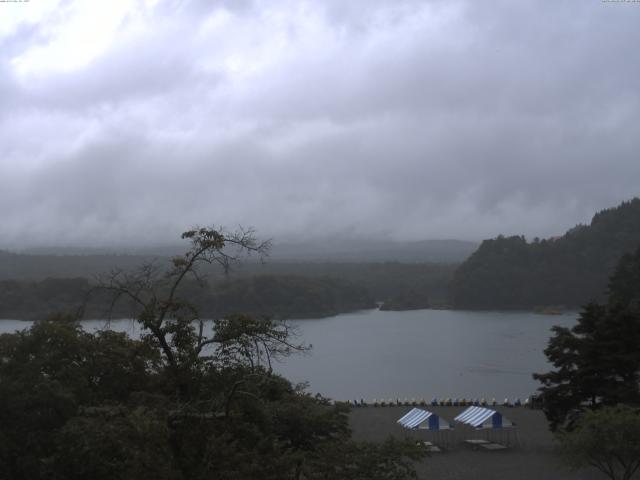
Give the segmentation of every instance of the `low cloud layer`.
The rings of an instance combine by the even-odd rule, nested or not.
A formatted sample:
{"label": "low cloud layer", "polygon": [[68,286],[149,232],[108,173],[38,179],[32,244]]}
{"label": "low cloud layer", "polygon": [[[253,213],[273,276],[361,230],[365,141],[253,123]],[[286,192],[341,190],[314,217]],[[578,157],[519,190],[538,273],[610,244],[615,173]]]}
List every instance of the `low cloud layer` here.
{"label": "low cloud layer", "polygon": [[181,231],[194,224],[252,225],[263,235],[282,241],[341,236],[410,240],[434,238],[481,239],[499,234],[557,235],[578,222],[588,222],[595,211],[640,194],[640,59],[634,52],[640,40],[640,4],[592,1],[510,2],[364,0],[351,2],[253,1],[113,1],[102,11],[96,2],[50,2],[0,3],[0,246],[171,244]]}

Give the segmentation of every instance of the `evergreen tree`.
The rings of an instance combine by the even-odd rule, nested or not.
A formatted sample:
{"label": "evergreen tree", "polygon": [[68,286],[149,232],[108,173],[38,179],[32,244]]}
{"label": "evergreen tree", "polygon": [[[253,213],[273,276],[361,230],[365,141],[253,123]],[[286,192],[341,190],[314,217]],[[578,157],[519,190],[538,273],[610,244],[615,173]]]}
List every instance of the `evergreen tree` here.
{"label": "evergreen tree", "polygon": [[640,302],[640,248],[635,254],[622,257],[610,282],[608,301],[606,305],[590,303],[583,310],[574,328],[553,327],[554,334],[544,352],[555,369],[547,374],[533,374],[543,385],[540,389],[543,407],[553,430],[564,426],[571,428],[583,410],[621,403],[640,404]]}
{"label": "evergreen tree", "polygon": [[[591,300],[604,301],[608,278],[613,272],[621,256],[636,249],[640,242],[640,198],[635,198],[614,208],[596,213],[589,226],[577,225],[562,236],[528,243],[522,236],[502,237],[483,241],[479,248],[456,270],[451,286],[454,305],[459,308],[480,309],[531,308],[547,306],[562,306],[575,307],[583,305]],[[621,285],[616,291],[622,293],[624,289]]]}

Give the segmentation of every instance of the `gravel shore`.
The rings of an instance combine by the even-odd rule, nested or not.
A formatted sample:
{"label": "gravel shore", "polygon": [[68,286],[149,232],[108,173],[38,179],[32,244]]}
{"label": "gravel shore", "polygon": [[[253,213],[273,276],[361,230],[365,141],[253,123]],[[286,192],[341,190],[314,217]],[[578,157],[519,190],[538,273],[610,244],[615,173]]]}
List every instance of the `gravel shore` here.
{"label": "gravel shore", "polygon": [[[554,450],[554,441],[542,411],[523,408],[494,407],[507,418],[517,424],[514,430],[499,432],[478,431],[455,423],[453,432],[435,432],[406,430],[395,422],[413,407],[368,407],[353,408],[349,418],[355,440],[381,441],[391,435],[397,438],[410,437],[417,440],[430,441],[444,447],[442,452],[432,454],[417,466],[418,479],[457,480],[516,480],[601,480],[605,477],[595,469],[572,471],[565,467]],[[470,438],[483,438],[496,442],[510,445],[508,449],[496,451],[475,450],[463,441]],[[438,407],[427,406],[422,408],[433,412],[453,423],[453,418],[467,407]]]}

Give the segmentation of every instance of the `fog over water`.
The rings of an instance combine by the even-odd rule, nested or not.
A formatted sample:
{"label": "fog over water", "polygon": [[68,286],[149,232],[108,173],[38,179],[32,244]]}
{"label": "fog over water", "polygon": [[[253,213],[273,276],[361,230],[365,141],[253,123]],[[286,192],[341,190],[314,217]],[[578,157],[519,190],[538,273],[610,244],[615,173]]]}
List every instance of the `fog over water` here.
{"label": "fog over water", "polygon": [[0,248],[48,246],[167,244],[192,224],[254,225],[262,236],[280,240],[314,238],[378,238],[396,240],[451,238],[477,240],[500,233],[550,236],[591,218],[592,213],[638,194],[640,133],[639,58],[633,50],[640,40],[640,7],[632,2],[419,0],[233,1],[122,0],[106,2],[40,0],[0,3]]}

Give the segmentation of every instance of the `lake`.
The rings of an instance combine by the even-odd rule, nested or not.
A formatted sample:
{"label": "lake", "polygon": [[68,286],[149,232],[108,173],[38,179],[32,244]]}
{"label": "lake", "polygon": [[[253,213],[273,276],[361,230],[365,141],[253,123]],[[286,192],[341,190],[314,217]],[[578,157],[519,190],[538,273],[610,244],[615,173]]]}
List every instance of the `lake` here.
{"label": "lake", "polygon": [[[368,310],[321,319],[292,321],[299,329],[299,340],[314,346],[309,354],[293,356],[274,368],[294,382],[309,381],[311,390],[338,400],[395,398],[470,397],[503,399],[516,397],[525,398],[537,390],[538,384],[531,377],[531,373],[548,371],[549,366],[543,353],[553,325],[573,326],[578,315],[574,312],[553,316],[540,315],[529,312],[487,312],[444,310],[421,310],[398,312]],[[111,328],[137,336],[136,324],[129,320],[111,321]],[[1,320],[0,332],[9,332],[28,327],[30,323],[12,320]],[[104,327],[104,320],[83,321],[84,327],[89,331]]]}

